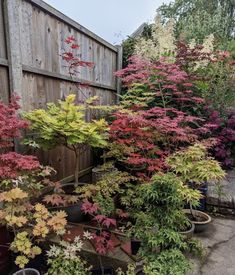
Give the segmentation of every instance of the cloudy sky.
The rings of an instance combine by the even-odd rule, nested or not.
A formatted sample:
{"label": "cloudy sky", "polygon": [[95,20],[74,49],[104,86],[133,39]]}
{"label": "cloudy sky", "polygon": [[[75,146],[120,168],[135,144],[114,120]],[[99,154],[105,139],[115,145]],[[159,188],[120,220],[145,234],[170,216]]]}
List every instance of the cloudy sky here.
{"label": "cloudy sky", "polygon": [[163,2],[168,4],[171,0],[43,0],[74,20],[103,38],[113,44],[117,44],[123,40],[128,35],[132,33],[144,22],[150,22],[154,17],[155,11]]}

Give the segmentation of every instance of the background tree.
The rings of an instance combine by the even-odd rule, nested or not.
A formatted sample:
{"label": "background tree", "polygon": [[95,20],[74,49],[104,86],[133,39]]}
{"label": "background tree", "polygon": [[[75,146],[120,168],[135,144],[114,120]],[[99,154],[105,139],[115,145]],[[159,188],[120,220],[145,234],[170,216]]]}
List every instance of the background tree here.
{"label": "background tree", "polygon": [[174,18],[176,22],[176,28],[175,30],[177,39],[182,36],[188,41],[192,39],[196,39],[200,44],[206,35],[207,36],[213,33],[218,41],[219,43],[226,44],[228,39],[234,38],[235,24],[234,16],[235,12],[235,0],[177,0],[168,4],[163,4],[158,10],[162,16],[165,22],[170,18]]}

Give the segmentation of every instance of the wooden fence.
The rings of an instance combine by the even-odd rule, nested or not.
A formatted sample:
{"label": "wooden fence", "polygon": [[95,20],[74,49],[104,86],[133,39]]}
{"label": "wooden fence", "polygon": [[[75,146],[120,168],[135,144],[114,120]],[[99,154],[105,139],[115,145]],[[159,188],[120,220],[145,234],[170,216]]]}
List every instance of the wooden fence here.
{"label": "wooden fence", "polygon": [[[117,100],[117,95],[120,89],[120,84],[113,74],[116,70],[120,69],[122,56],[121,47],[115,47],[74,21],[40,0],[0,0],[0,97],[3,101],[8,102],[11,92],[13,91],[20,95],[22,109],[26,111],[37,108],[44,108],[47,102],[54,102],[66,95],[76,92],[74,81],[80,80],[90,85],[85,89],[84,93],[88,96],[98,95],[102,104],[114,104]],[[68,73],[60,56],[61,53],[66,50],[66,44],[63,40],[72,35],[75,37],[80,46],[79,53],[83,60],[94,62],[94,68],[89,70],[84,68],[79,71],[79,79],[72,80]],[[66,178],[73,174],[74,162],[74,157],[64,148],[60,148],[47,153],[40,153],[40,158],[43,163],[51,165],[58,171],[58,178]],[[92,157],[89,150],[81,158],[81,162],[80,171],[89,168],[92,164]],[[83,95],[78,92],[78,96],[82,99]]]}

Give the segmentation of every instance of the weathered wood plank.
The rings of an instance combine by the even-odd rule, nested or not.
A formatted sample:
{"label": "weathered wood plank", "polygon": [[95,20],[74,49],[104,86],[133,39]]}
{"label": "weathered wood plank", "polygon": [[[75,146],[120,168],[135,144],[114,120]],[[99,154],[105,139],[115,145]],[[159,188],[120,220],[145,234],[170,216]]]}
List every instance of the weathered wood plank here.
{"label": "weathered wood plank", "polygon": [[0,58],[0,65],[3,66],[8,66],[8,60],[3,58]]}
{"label": "weathered wood plank", "polygon": [[115,52],[117,52],[117,49],[111,44],[106,41],[102,38],[92,32],[78,23],[73,20],[57,10],[46,3],[40,0],[25,0],[23,1],[27,1],[38,7],[42,10],[46,12],[60,20],[60,21],[65,23],[71,27],[75,28],[78,31],[93,39],[102,45],[103,45],[111,50]]}
{"label": "weathered wood plank", "polygon": [[9,99],[9,83],[8,72],[6,67],[0,67],[0,100],[4,102],[4,103],[8,103]]}
{"label": "weathered wood plank", "polygon": [[36,68],[26,65],[22,65],[22,69],[24,72],[36,74],[46,76],[50,78],[54,78],[59,80],[72,82],[75,83],[80,83],[80,82],[96,88],[106,89],[107,90],[116,91],[116,88],[114,87],[109,86],[94,82],[85,80],[86,79],[72,78],[70,76],[66,76],[61,74]]}
{"label": "weathered wood plank", "polygon": [[0,0],[0,58],[4,58],[5,59],[7,58],[6,47],[5,28],[5,26],[3,18],[4,18],[3,15],[3,0]]}
{"label": "weathered wood plank", "polygon": [[8,51],[9,72],[10,86],[10,90],[18,94],[22,99],[22,70],[21,51],[20,28],[19,29],[20,20],[20,16],[21,0],[5,0],[4,4],[4,13],[5,23],[7,30],[6,35]]}

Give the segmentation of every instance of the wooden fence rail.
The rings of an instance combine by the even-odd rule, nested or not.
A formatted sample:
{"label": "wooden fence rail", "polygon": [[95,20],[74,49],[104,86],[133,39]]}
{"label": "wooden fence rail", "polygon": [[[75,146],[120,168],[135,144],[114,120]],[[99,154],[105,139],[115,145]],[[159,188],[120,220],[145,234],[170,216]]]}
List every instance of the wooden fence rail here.
{"label": "wooden fence rail", "polygon": [[[17,93],[21,98],[22,111],[26,111],[38,108],[44,108],[48,102],[55,102],[59,99],[71,93],[78,93],[79,100],[83,98],[85,93],[87,97],[95,95],[99,95],[101,104],[113,104],[117,102],[120,89],[120,84],[114,76],[114,72],[121,68],[122,50],[119,46],[114,46],[47,4],[40,0],[0,0],[0,99],[8,103],[11,92]],[[90,69],[82,68],[79,72],[79,77],[75,79],[71,79],[63,61],[60,56],[62,52],[66,50],[65,38],[72,35],[74,36],[80,46],[78,52],[83,60],[89,61],[94,63],[94,68]],[[58,178],[63,179],[73,175],[74,159],[73,155],[64,148],[58,148],[47,153],[43,152],[39,154],[40,160],[47,164],[52,165],[58,172]],[[92,156],[89,150],[81,158],[81,165],[80,170],[86,169],[92,165]],[[81,81],[90,85],[81,93],[75,89],[74,82]]]}

